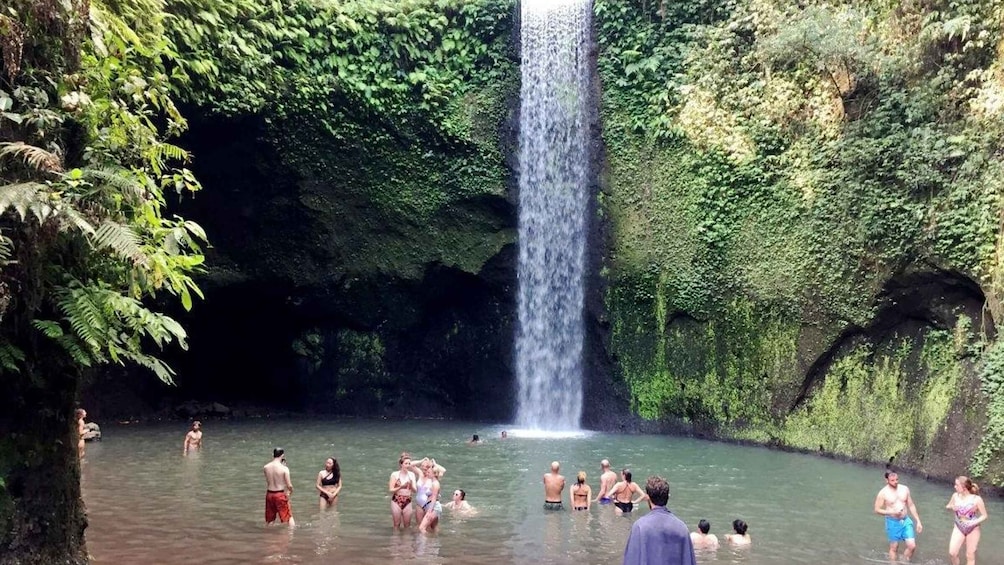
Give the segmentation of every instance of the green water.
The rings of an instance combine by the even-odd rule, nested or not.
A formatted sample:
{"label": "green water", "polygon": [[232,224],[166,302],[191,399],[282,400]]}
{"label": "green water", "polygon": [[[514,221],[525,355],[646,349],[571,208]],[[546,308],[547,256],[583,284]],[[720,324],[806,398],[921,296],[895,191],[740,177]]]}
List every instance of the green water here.
{"label": "green water", "polygon": [[[873,500],[883,484],[882,470],[802,455],[663,436],[625,436],[595,433],[569,438],[498,438],[502,427],[436,421],[370,422],[305,419],[276,421],[206,422],[203,452],[182,458],[185,424],[103,426],[104,442],[89,444],[82,480],[89,518],[88,547],[96,564],[347,563],[619,563],[631,525],[643,512],[618,517],[610,506],[595,506],[588,512],[544,513],[541,479],[553,459],[561,462],[561,472],[572,482],[577,471],[584,469],[594,490],[598,487],[599,461],[607,457],[616,469],[629,466],[640,485],[651,473],[667,477],[671,485],[670,509],[694,529],[699,518],[710,519],[713,533],[723,535],[737,516],[747,521],[754,546],[740,551],[726,547],[697,557],[703,563],[777,564],[781,563],[848,564],[884,559],[886,546],[882,518],[872,513]],[[445,503],[453,489],[464,488],[477,514],[461,518],[445,512],[438,534],[392,531],[386,486],[401,451],[432,456],[448,469],[442,481]],[[925,528],[919,538],[914,563],[947,564],[947,545],[953,522],[944,508],[953,486],[904,475],[900,481],[911,487]],[[270,460],[273,446],[284,446],[295,487],[291,501],[297,528],[264,527],[264,482],[261,467]],[[1004,503],[988,498],[989,519],[980,546],[980,565],[1004,564]],[[344,489],[335,510],[320,512],[313,484],[325,458],[334,455],[341,463]],[[477,432],[487,441],[472,447],[464,441]]]}

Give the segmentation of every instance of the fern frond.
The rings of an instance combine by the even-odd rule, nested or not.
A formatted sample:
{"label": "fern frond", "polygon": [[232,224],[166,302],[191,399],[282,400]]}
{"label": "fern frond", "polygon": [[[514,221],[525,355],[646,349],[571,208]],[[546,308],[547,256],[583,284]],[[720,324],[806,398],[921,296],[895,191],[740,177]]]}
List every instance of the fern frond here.
{"label": "fern frond", "polygon": [[57,287],[54,292],[57,300],[57,306],[77,336],[94,352],[99,351],[108,328],[108,324],[99,305],[95,303],[87,291],[77,282],[73,287]]}
{"label": "fern frond", "polygon": [[11,260],[14,250],[14,243],[10,238],[0,233],[0,268],[16,262]]}
{"label": "fern frond", "polygon": [[158,378],[167,384],[174,384],[173,377],[175,373],[172,368],[161,360],[153,356],[137,352],[123,352],[123,357],[154,372]]}
{"label": "fern frond", "polygon": [[76,363],[84,367],[90,367],[97,362],[103,362],[103,357],[97,353],[86,350],[75,336],[69,335],[64,335],[56,340]]}
{"label": "fern frond", "polygon": [[98,247],[107,247],[123,258],[128,260],[138,265],[147,265],[149,261],[147,257],[141,250],[139,236],[127,226],[107,220],[98,227],[93,236],[93,243]]}
{"label": "fern frond", "polygon": [[43,333],[47,337],[53,339],[57,339],[65,335],[62,328],[57,321],[46,320],[34,320],[32,323],[34,327]]}
{"label": "fern frond", "polygon": [[0,186],[0,215],[6,213],[10,208],[14,208],[23,222],[30,211],[41,222],[51,214],[51,208],[48,203],[48,197],[44,190],[48,187],[44,184],[35,182],[24,182]]}
{"label": "fern frond", "polygon": [[59,209],[59,215],[64,224],[71,226],[86,234],[91,235],[95,234],[95,229],[87,219],[79,212],[71,206],[61,206]]}
{"label": "fern frond", "polygon": [[0,144],[0,157],[6,157],[11,156],[16,157],[23,161],[30,168],[40,172],[51,173],[59,173],[64,170],[62,164],[61,158],[56,154],[48,151],[39,147],[21,142],[4,142]]}
{"label": "fern frond", "polygon": [[0,372],[20,373],[20,365],[25,359],[25,355],[21,349],[5,341],[0,341]]}
{"label": "fern frond", "polygon": [[112,187],[132,201],[137,201],[145,197],[145,191],[143,186],[129,170],[122,168],[115,168],[107,167],[100,169],[82,169],[83,177],[89,180],[95,185]]}
{"label": "fern frond", "polygon": [[152,158],[160,162],[161,162],[165,159],[177,160],[187,162],[190,160],[190,154],[185,150],[175,145],[168,143],[156,143],[151,149]]}

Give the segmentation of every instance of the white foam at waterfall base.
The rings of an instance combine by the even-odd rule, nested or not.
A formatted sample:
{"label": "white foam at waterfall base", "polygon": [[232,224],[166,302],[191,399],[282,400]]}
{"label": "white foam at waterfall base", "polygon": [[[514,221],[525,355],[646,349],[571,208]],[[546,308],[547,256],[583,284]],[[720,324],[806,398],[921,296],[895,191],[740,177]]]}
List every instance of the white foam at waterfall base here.
{"label": "white foam at waterfall base", "polygon": [[586,219],[589,162],[587,106],[589,99],[588,47],[591,10],[588,0],[524,1],[521,5],[521,91],[519,145],[519,198],[518,325],[516,340],[516,367],[518,386],[517,426],[530,430],[578,430],[581,420],[583,319]]}

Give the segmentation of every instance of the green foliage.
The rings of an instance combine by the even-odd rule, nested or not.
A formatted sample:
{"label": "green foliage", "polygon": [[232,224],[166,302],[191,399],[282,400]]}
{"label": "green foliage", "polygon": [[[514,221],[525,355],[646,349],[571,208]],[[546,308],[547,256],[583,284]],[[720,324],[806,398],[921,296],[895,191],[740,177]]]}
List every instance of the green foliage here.
{"label": "green foliage", "polygon": [[[265,0],[211,1],[171,0],[167,2],[169,34],[182,49],[174,74],[183,78],[176,92],[206,113],[257,118],[263,124],[262,141],[273,149],[280,166],[273,174],[276,183],[283,183],[317,224],[312,230],[325,233],[323,246],[307,260],[336,251],[333,276],[390,273],[406,277],[420,276],[429,262],[447,263],[475,272],[514,236],[475,204],[480,197],[504,197],[508,175],[499,141],[509,102],[518,88],[518,74],[511,46],[514,0],[355,0],[344,2],[302,0],[280,3]],[[314,274],[308,267],[291,275],[299,281]],[[270,263],[305,264],[278,257]]]}
{"label": "green foliage", "polygon": [[[819,390],[787,419],[780,433],[785,444],[808,450],[819,450],[863,460],[885,461],[903,454],[916,442],[928,446],[946,417],[957,393],[961,372],[954,354],[954,344],[950,333],[933,331],[927,334],[920,346],[922,357],[919,367],[908,366],[908,358],[916,345],[907,340],[901,341],[898,347],[889,351],[877,350],[867,345],[858,346],[834,363]],[[921,386],[908,386],[918,378],[914,372],[925,378]]]}
{"label": "green foliage", "polygon": [[385,348],[378,334],[343,329],[338,332],[336,357],[339,361],[338,371],[337,398],[353,398],[364,401],[374,398],[379,400],[392,391],[393,385],[385,368]]}
{"label": "green foliage", "polygon": [[178,323],[143,304],[162,290],[179,297],[186,310],[192,306],[192,294],[201,295],[191,276],[203,262],[199,246],[206,236],[198,224],[167,216],[168,192],[187,193],[200,187],[185,165],[189,154],[164,140],[181,132],[186,124],[171,99],[171,83],[166,71],[175,54],[161,24],[165,15],[158,1],[132,0],[107,3],[96,1],[54,4],[43,10],[32,10],[33,2],[15,2],[6,18],[8,42],[12,21],[23,34],[23,52],[12,52],[4,42],[4,81],[0,83],[0,134],[0,228],[5,231],[3,261],[4,316],[0,336],[0,364],[5,372],[18,372],[26,364],[38,364],[32,331],[60,345],[70,362],[80,368],[108,362],[140,364],[171,383],[172,370],[146,351],[176,342],[185,348],[186,333]]}
{"label": "green foliage", "polygon": [[1004,341],[997,340],[988,348],[983,358],[983,364],[980,375],[983,392],[989,400],[987,410],[987,422],[979,445],[970,462],[970,471],[973,476],[986,478],[994,484],[1004,483]]}
{"label": "green foliage", "polygon": [[[814,0],[800,3],[738,0],[723,3],[598,0],[594,3],[603,95],[602,115],[609,168],[601,212],[612,224],[612,248],[605,272],[610,284],[607,302],[614,331],[612,346],[640,413],[646,417],[694,419],[695,415],[727,422],[736,416],[727,388],[738,383],[757,391],[743,417],[761,422],[768,438],[782,421],[796,374],[760,373],[758,362],[735,363],[731,370],[728,359],[760,360],[757,341],[724,339],[716,350],[706,349],[747,305],[786,329],[764,341],[775,350],[820,355],[844,329],[869,326],[877,297],[889,279],[903,272],[944,269],[968,277],[983,287],[996,323],[1004,321],[1004,274],[1001,230],[1004,160],[998,148],[1004,145],[1004,5],[988,0],[940,1],[906,5],[877,1]],[[820,429],[797,441],[814,450],[822,443],[846,453],[874,457],[912,442],[929,442],[952,394],[947,379],[922,384],[928,415],[908,437],[884,438],[875,445]],[[902,377],[896,355],[873,367],[860,353],[836,363],[817,393],[825,399],[843,398],[840,383],[850,383],[863,393]],[[672,328],[691,318],[700,323],[687,335],[717,367],[680,369],[694,364],[695,352],[673,346]],[[939,352],[944,374],[958,374],[959,358]],[[893,398],[887,407],[858,402],[857,409],[895,409]],[[938,349],[928,343],[925,356]]]}

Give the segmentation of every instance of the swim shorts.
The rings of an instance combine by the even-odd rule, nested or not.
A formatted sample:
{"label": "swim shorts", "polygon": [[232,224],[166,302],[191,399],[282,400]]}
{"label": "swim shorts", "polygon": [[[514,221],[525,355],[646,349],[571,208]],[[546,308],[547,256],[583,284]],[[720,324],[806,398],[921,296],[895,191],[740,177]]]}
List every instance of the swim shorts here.
{"label": "swim shorts", "polygon": [[559,502],[545,501],[544,505],[544,509],[547,510],[557,511],[564,510],[562,502],[558,501]]}
{"label": "swim shorts", "polygon": [[886,516],[886,531],[889,542],[895,542],[915,539],[914,526],[912,519],[908,516],[902,519],[893,518]]}
{"label": "swim shorts", "polygon": [[265,506],[265,519],[266,523],[271,523],[278,517],[281,522],[285,523],[289,521],[291,517],[291,508],[285,491],[269,491],[266,493]]}

